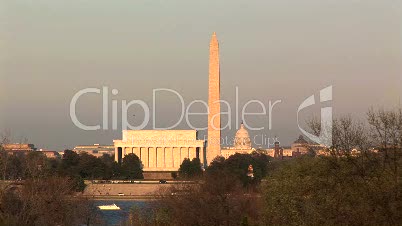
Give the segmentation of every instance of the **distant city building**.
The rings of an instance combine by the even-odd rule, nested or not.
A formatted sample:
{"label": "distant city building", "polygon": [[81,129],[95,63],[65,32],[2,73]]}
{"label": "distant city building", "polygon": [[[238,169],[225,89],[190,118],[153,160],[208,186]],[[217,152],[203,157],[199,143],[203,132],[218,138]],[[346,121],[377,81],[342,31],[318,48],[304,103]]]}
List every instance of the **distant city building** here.
{"label": "distant city building", "polygon": [[255,151],[260,153],[265,154],[274,158],[282,159],[296,157],[306,154],[310,151],[316,151],[318,154],[318,151],[324,149],[321,145],[310,143],[305,140],[303,136],[299,136],[299,138],[292,143],[291,147],[281,147],[278,141],[274,143],[274,148],[268,149],[259,149],[257,150],[251,147],[251,140],[248,132],[243,123],[242,123],[239,130],[236,133],[234,140],[234,147],[225,147],[221,149],[221,156],[227,159],[229,157],[237,153],[244,154],[250,154]]}
{"label": "distant city building", "polygon": [[240,128],[236,133],[235,135],[234,142],[234,146],[232,147],[225,147],[221,149],[221,155],[226,159],[233,155],[237,153],[244,154],[250,154],[254,151],[256,150],[251,147],[251,140],[248,132],[245,127],[243,123],[241,123]]}
{"label": "distant city building", "polygon": [[296,140],[292,143],[291,147],[281,147],[279,142],[275,142],[275,144],[274,148],[264,150],[264,153],[274,158],[281,158],[279,159],[298,157],[306,154],[310,152],[314,152],[318,155],[324,153],[324,146],[314,143],[310,143],[307,141],[305,139],[302,135],[300,135],[297,140]]}
{"label": "distant city building", "polygon": [[205,159],[204,140],[197,140],[197,130],[123,130],[122,140],[114,140],[115,161],[120,163],[125,155],[132,153],[139,157],[143,165],[144,172],[178,171],[181,164],[185,158],[191,159],[198,158],[203,165],[205,163]]}
{"label": "distant city building", "polygon": [[45,150],[44,149],[40,149],[39,151],[44,154],[47,158],[59,158],[62,156],[58,153],[60,152],[55,151]]}
{"label": "distant city building", "polygon": [[5,151],[9,154],[15,155],[16,154],[26,154],[32,151],[36,151],[36,149],[34,146],[34,144],[16,143],[12,143],[14,144],[2,144],[2,147],[4,151]]}
{"label": "distant city building", "polygon": [[312,146],[313,145],[306,141],[302,135],[300,135],[298,139],[294,141],[292,145],[291,144],[291,149],[296,152],[299,152],[304,154],[308,152],[310,146]]}
{"label": "distant city building", "polygon": [[113,145],[105,145],[95,144],[93,145],[83,145],[77,146],[72,150],[75,152],[79,154],[81,153],[85,153],[99,157],[103,156],[105,154],[112,156],[114,155],[114,151],[115,149]]}

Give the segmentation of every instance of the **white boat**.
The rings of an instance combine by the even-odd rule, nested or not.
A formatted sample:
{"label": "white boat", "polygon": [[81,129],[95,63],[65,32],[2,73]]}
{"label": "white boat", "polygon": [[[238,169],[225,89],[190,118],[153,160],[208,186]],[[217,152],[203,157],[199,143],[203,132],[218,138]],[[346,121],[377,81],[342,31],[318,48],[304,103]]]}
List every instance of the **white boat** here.
{"label": "white boat", "polygon": [[120,210],[120,206],[119,208],[116,204],[111,204],[113,205],[101,205],[97,207],[101,210]]}

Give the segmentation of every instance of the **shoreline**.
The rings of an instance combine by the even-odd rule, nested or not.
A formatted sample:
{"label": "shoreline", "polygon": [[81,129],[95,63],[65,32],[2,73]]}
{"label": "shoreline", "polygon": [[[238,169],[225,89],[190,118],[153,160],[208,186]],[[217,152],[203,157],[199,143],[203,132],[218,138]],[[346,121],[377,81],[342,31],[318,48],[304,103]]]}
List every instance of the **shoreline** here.
{"label": "shoreline", "polygon": [[112,195],[100,196],[93,196],[86,195],[82,196],[90,200],[119,200],[123,201],[127,200],[140,201],[150,201],[157,200],[160,199],[153,195],[149,195],[131,196],[116,196]]}

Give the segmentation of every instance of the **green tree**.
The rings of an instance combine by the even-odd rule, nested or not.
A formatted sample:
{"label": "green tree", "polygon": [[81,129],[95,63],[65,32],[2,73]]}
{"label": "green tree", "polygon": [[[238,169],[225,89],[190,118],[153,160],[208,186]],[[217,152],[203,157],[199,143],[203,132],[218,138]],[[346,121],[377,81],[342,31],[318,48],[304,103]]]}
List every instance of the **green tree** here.
{"label": "green tree", "polygon": [[24,155],[10,155],[6,153],[6,155],[9,155],[5,164],[7,164],[6,168],[7,170],[5,173],[5,178],[13,180],[18,179],[25,179],[26,176],[25,173],[26,166],[25,157]]}
{"label": "green tree", "polygon": [[177,179],[177,176],[178,178],[177,172],[171,172],[171,176],[173,179]]}
{"label": "green tree", "polygon": [[79,155],[79,163],[78,165],[79,173],[82,178],[89,179],[103,179],[105,172],[106,167],[105,165],[100,158],[98,158],[92,155],[90,155],[84,152]]}
{"label": "green tree", "polygon": [[[143,225],[240,225],[242,222],[245,223],[245,217],[249,225],[258,225],[258,213],[261,208],[260,203],[260,197],[248,194],[238,179],[231,174],[223,172],[219,174],[209,175],[202,183],[190,184],[181,184],[173,185],[160,193],[160,199],[154,202],[154,210],[146,213],[160,213],[149,217],[154,221]],[[161,222],[168,222],[159,224],[158,219],[165,219]],[[132,226],[137,222],[134,218]]]}
{"label": "green tree", "polygon": [[43,153],[34,151],[35,152],[29,152],[25,157],[25,166],[26,164],[25,172],[26,178],[36,178],[46,176],[48,175],[49,171],[47,171],[48,167],[48,160],[44,154]]}
{"label": "green tree", "polygon": [[58,168],[59,168],[58,171],[59,174],[65,176],[74,176],[79,174],[79,163],[80,159],[79,155],[75,152],[71,150],[65,150],[63,155],[62,160]]}
{"label": "green tree", "polygon": [[[237,153],[231,156],[227,160],[222,157],[217,157],[206,170],[207,176],[215,175],[219,175],[223,173],[232,175],[234,177],[238,178],[242,182],[244,186],[251,184],[258,184],[261,180],[261,179],[267,175],[267,166],[270,158],[263,154],[255,152],[251,154],[243,154]],[[249,165],[252,165],[253,169],[254,177],[251,181],[247,174]]]}
{"label": "green tree", "polygon": [[84,179],[79,175],[75,175],[77,176],[70,177],[70,178],[72,185],[73,188],[71,188],[75,190],[73,191],[79,192],[83,192],[85,190],[86,186]]}
{"label": "green tree", "polygon": [[121,164],[121,176],[125,179],[143,179],[142,163],[138,156],[132,153],[129,154],[124,156],[123,160]]}
{"label": "green tree", "polygon": [[[393,180],[392,170],[382,167],[382,155],[372,154],[369,159],[365,156],[351,157],[304,157],[285,162],[276,171],[269,175],[262,191],[262,195],[265,201],[263,212],[265,224],[270,225],[402,225],[402,197],[394,195],[402,190],[402,184]],[[402,176],[400,171],[398,176]]]}
{"label": "green tree", "polygon": [[185,158],[180,166],[179,171],[179,177],[185,179],[192,179],[201,177],[203,172],[201,166],[200,160],[198,158],[194,158],[194,159],[190,161],[188,158]]}
{"label": "green tree", "polygon": [[115,173],[119,174],[117,173],[119,172],[115,172],[114,169],[116,166],[118,169],[119,165],[114,160],[114,156],[108,155],[109,154],[105,154],[99,158],[104,166],[103,177],[103,179],[110,179],[114,177]]}
{"label": "green tree", "polygon": [[0,146],[0,167],[2,175],[2,179],[5,180],[7,179],[8,168],[9,164],[8,163],[10,156],[3,148],[1,144]]}

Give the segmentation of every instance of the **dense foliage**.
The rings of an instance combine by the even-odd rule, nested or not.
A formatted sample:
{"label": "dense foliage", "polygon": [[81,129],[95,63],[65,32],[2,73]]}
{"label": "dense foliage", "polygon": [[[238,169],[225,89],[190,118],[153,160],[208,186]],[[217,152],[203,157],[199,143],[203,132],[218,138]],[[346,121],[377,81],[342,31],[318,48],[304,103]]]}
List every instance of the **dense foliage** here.
{"label": "dense foliage", "polygon": [[[199,184],[174,186],[166,191],[161,191],[161,198],[144,214],[130,214],[131,225],[402,225],[402,111],[369,110],[367,123],[356,121],[349,116],[338,118],[333,121],[332,146],[326,147],[317,155],[313,148],[307,155],[289,160],[271,159],[256,153],[249,155],[236,154],[226,159],[220,157],[215,159],[205,172]],[[319,136],[321,127],[319,120],[309,123],[312,132]],[[254,178],[247,177],[247,168],[250,163],[254,169]]]}
{"label": "dense foliage", "polygon": [[186,158],[185,158],[180,166],[179,171],[179,177],[182,179],[194,179],[199,178],[201,177],[203,172],[200,160],[198,158],[194,158],[194,159],[190,161],[190,159]]}
{"label": "dense foliage", "polygon": [[[198,178],[194,183],[185,183],[169,186],[162,186],[158,200],[144,208],[134,207],[128,220],[127,225],[402,225],[402,111],[369,111],[367,124],[359,123],[348,117],[335,119],[333,124],[332,147],[327,147],[318,155],[310,154],[288,160],[272,159],[263,154],[236,154],[226,159],[218,156],[203,173],[199,161],[186,159],[180,167],[180,178]],[[110,155],[97,158],[84,154],[79,155],[71,151],[66,151],[62,160],[48,159],[36,151],[25,156],[11,156],[0,152],[0,167],[3,179],[27,179],[19,193],[6,188],[0,189],[0,225],[73,225],[92,220],[89,204],[82,205],[75,192],[82,184],[82,178],[91,179],[110,179],[114,178],[129,179],[142,177],[142,168],[139,158],[132,154],[125,156],[121,165],[114,162]],[[319,123],[311,122],[311,131],[318,135],[321,127]],[[254,170],[251,178],[249,168],[250,164]],[[56,209],[54,216],[46,211]]]}
{"label": "dense foliage", "polygon": [[0,151],[0,167],[3,179],[12,180],[45,177],[53,175],[58,176],[65,176],[77,180],[78,182],[83,179],[106,179],[139,179],[143,178],[142,171],[142,165],[140,159],[133,154],[126,155],[123,159],[122,165],[115,162],[113,156],[105,155],[99,158],[85,153],[78,154],[70,150],[65,150],[63,157],[60,159],[50,159],[48,158],[40,152],[31,152],[26,155],[9,155],[4,151]]}
{"label": "dense foliage", "polygon": [[4,151],[0,151],[0,168],[3,179],[12,180],[0,182],[0,225],[36,225],[40,226],[53,225],[82,225],[99,224],[97,213],[94,209],[92,203],[80,195],[79,191],[83,191],[85,187],[84,179],[132,179],[143,178],[141,161],[133,153],[125,156],[121,165],[115,162],[112,156],[105,155],[100,158],[84,153],[79,154],[67,149],[61,159],[52,159],[48,158],[40,152],[31,152],[26,155],[10,155]]}
{"label": "dense foliage", "polygon": [[114,163],[116,162],[111,163],[112,167],[112,171],[113,171],[117,173],[111,176],[118,177],[125,179],[143,179],[142,169],[142,165],[141,161],[137,155],[131,153],[129,154],[124,156],[121,166],[120,168],[118,163]]}
{"label": "dense foliage", "polygon": [[[270,159],[264,155],[255,153],[251,154],[236,154],[225,160],[224,158],[216,158],[209,168],[207,168],[198,184],[184,184],[173,186],[166,190],[162,190],[160,194],[160,199],[147,208],[143,209],[135,208],[130,216],[129,222],[133,225],[239,225],[256,224],[260,218],[261,203],[255,189],[250,189],[258,185],[267,172],[267,165]],[[249,164],[255,169],[255,177],[251,178],[247,176]],[[187,160],[183,165],[190,165],[191,161]],[[198,161],[195,165],[200,168]]]}
{"label": "dense foliage", "polygon": [[262,192],[265,201],[263,211],[265,223],[272,225],[400,225],[402,221],[402,184],[400,180],[402,173],[398,172],[398,180],[394,180],[394,173],[383,165],[384,156],[375,155],[346,158],[324,157],[311,158],[307,157],[285,162],[268,177]]}
{"label": "dense foliage", "polygon": [[50,176],[45,178],[32,178],[28,179],[22,184],[17,187],[11,184],[2,183],[0,193],[0,225],[31,226],[74,225],[84,225],[97,224],[101,223],[96,215],[93,204],[88,200],[80,196],[75,195],[75,188],[74,181],[67,178]]}
{"label": "dense foliage", "polygon": [[[217,178],[221,175],[229,175],[234,178],[240,182],[245,186],[249,185],[258,184],[267,174],[267,170],[268,162],[272,159],[266,155],[255,152],[251,154],[241,154],[237,153],[231,156],[227,159],[220,157],[215,158],[211,165],[207,168],[206,173],[206,177]],[[248,176],[248,169],[251,164],[253,171],[253,176],[252,178]]]}

